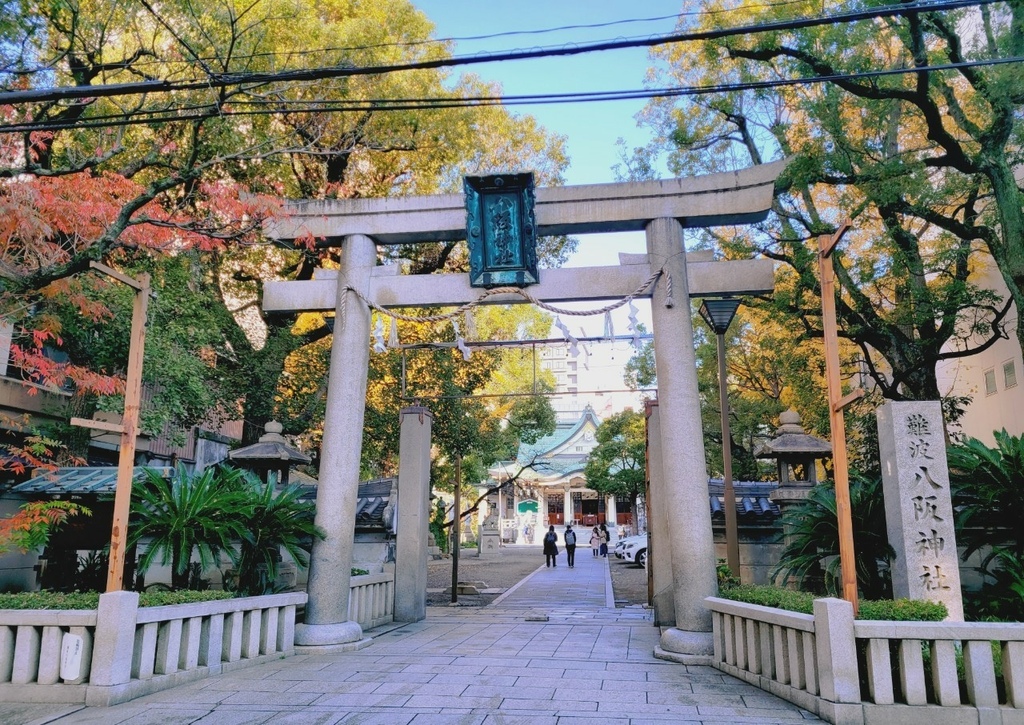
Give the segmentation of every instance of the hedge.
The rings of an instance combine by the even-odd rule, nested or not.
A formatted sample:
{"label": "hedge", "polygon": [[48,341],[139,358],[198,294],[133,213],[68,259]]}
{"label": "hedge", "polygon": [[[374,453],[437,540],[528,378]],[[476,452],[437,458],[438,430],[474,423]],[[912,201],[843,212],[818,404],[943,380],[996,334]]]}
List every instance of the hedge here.
{"label": "hedge", "polygon": [[[65,593],[40,591],[8,594],[0,594],[0,609],[23,610],[88,610],[97,608],[100,594],[96,592],[79,592]],[[143,607],[181,604],[228,599],[233,597],[232,592],[179,590],[181,591],[158,591],[140,592],[139,597],[139,605]]]}
{"label": "hedge", "polygon": [[[721,598],[808,614],[813,614],[813,602],[819,595],[772,586],[752,585],[742,585],[722,588],[719,594]],[[857,619],[868,620],[915,621],[943,621],[948,614],[946,607],[940,603],[919,600],[900,599],[896,600],[860,600]]]}

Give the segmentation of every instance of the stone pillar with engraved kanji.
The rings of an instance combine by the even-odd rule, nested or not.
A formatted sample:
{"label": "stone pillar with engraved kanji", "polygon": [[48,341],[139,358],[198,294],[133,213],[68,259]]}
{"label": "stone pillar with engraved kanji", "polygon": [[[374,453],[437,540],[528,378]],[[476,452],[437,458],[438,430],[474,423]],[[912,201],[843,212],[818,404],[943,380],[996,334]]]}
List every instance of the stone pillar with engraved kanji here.
{"label": "stone pillar with engraved kanji", "polygon": [[949,620],[964,621],[960,584],[959,561],[955,537],[943,422],[940,402],[890,402],[877,409],[877,420],[888,538],[896,554],[892,569],[894,597],[920,599],[943,602],[949,610]]}

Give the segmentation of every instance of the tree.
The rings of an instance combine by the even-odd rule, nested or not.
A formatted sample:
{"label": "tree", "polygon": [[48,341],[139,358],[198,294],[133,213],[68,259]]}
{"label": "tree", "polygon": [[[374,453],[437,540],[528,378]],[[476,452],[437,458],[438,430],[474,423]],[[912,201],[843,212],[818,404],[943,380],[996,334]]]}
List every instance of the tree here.
{"label": "tree", "polygon": [[[261,223],[278,211],[280,195],[318,198],[453,191],[461,173],[482,173],[510,165],[535,167],[541,183],[558,183],[565,160],[563,140],[500,108],[382,111],[369,104],[363,112],[339,113],[321,109],[333,102],[432,96],[456,99],[488,89],[469,76],[450,85],[443,71],[421,71],[294,83],[218,84],[237,73],[302,68],[385,65],[403,60],[445,57],[447,46],[429,42],[430,24],[409,2],[326,0],[312,13],[288,0],[198,6],[177,0],[156,6],[100,0],[90,4],[27,2],[0,25],[0,92],[90,90],[81,102],[54,102],[31,95],[0,108],[0,216],[0,309],[18,328],[18,363],[61,383],[72,377],[78,389],[102,396],[117,393],[116,367],[101,376],[76,360],[58,367],[46,362],[45,345],[63,345],[59,330],[46,326],[51,320],[28,314],[39,300],[65,297],[94,259],[128,268],[149,258],[192,251],[205,273],[197,276],[221,322],[218,341],[196,341],[199,357],[215,368],[220,391],[237,390],[243,405],[244,440],[254,441],[268,420],[277,416],[274,394],[289,354],[330,335],[322,325],[295,331],[292,318],[260,312],[263,279],[308,279],[316,266],[330,266],[336,257],[331,249],[271,250],[261,245]],[[382,257],[405,256],[419,273],[458,267],[466,256],[454,244],[382,251]],[[170,83],[174,91],[117,97],[96,87],[141,80]],[[563,238],[545,241],[544,259],[557,264],[573,243]],[[107,314],[91,299],[71,297],[85,316]],[[164,361],[181,361],[181,355],[164,355]]]}
{"label": "tree", "polygon": [[0,520],[0,555],[16,548],[23,553],[46,546],[51,536],[71,517],[78,515],[91,516],[91,512],[88,508],[69,501],[55,500],[30,502],[22,505],[17,513]]}
{"label": "tree", "polygon": [[[674,173],[721,170],[759,163],[776,156],[793,157],[781,183],[775,220],[750,231],[724,230],[713,240],[728,255],[747,255],[752,251],[782,261],[774,301],[762,303],[776,314],[797,315],[806,336],[820,336],[815,236],[834,230],[840,217],[851,216],[854,226],[834,258],[838,285],[837,306],[841,332],[858,346],[860,362],[887,399],[938,399],[941,393],[935,377],[936,362],[978,353],[1003,336],[1011,301],[1020,309],[1024,276],[1024,212],[1012,169],[1020,163],[1022,90],[1012,66],[971,67],[866,78],[841,77],[868,69],[924,66],[1017,55],[1024,46],[1020,3],[1012,2],[995,9],[916,13],[886,19],[732,37],[704,43],[668,45],[656,56],[669,64],[657,80],[700,85],[836,75],[832,82],[687,97],[684,101],[654,101],[644,114],[659,140],[632,162],[632,168],[649,168],[651,155],[668,149],[669,167]],[[984,263],[986,253],[997,263],[1011,292],[1005,301],[973,284],[971,270]],[[771,22],[801,12],[790,6],[742,7],[743,22]],[[738,23],[737,13],[703,13],[680,18],[680,28]],[[952,400],[946,413],[954,418],[963,400]],[[1024,341],[1024,322],[1018,321],[1017,338]]]}
{"label": "tree", "polygon": [[627,497],[634,502],[644,494],[646,470],[646,423],[643,414],[628,409],[604,419],[594,435],[598,445],[591,451],[584,470],[587,487],[601,494]]}

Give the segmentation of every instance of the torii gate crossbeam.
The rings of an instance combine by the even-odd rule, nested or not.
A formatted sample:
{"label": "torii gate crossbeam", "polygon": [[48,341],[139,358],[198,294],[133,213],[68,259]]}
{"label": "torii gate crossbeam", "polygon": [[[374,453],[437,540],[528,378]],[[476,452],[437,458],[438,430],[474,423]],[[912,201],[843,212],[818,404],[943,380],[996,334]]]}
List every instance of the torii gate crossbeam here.
{"label": "torii gate crossbeam", "polygon": [[[712,534],[689,297],[764,293],[772,290],[772,263],[768,260],[688,263],[683,243],[683,227],[749,223],[765,218],[772,204],[775,180],[786,162],[777,162],[750,169],[689,179],[537,189],[537,234],[604,232],[643,228],[647,239],[647,255],[624,255],[621,266],[541,271],[541,282],[528,288],[532,296],[545,301],[615,299],[631,293],[655,270],[663,273],[651,292],[660,405],[663,470],[670,524],[669,533],[676,627],[662,635],[662,649],[685,655],[708,656],[711,645],[711,617],[703,599],[717,593],[716,564]],[[376,266],[376,243],[411,243],[465,238],[462,196],[441,196],[296,203],[287,218],[268,226],[268,235],[287,240],[311,234],[323,243],[341,246],[341,268],[336,274],[321,272],[311,281],[266,283],[263,308],[275,311],[335,310],[336,317],[322,448],[316,519],[328,538],[313,545],[305,626],[295,634],[299,645],[334,645],[358,642],[363,635],[357,623],[348,621],[348,599],[369,351],[370,311],[351,289],[383,307],[456,306],[480,297],[464,275],[400,276]],[[493,302],[522,302],[518,297]]]}

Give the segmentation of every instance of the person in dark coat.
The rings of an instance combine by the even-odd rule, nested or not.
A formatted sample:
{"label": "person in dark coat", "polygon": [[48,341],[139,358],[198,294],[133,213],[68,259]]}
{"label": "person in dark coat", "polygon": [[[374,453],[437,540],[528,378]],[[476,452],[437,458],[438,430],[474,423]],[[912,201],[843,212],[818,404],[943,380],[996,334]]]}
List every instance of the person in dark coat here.
{"label": "person in dark coat", "polygon": [[543,550],[547,567],[557,566],[557,562],[556,558],[558,553],[557,542],[557,536],[553,525],[551,525],[547,534],[545,534],[543,541]]}
{"label": "person in dark coat", "polygon": [[576,541],[576,535],[571,524],[566,524],[566,527],[563,539],[565,546],[567,561],[568,568],[574,568]]}
{"label": "person in dark coat", "polygon": [[608,546],[610,539],[610,533],[605,523],[600,523],[600,530],[601,539],[600,550],[600,556],[607,557],[608,551]]}

